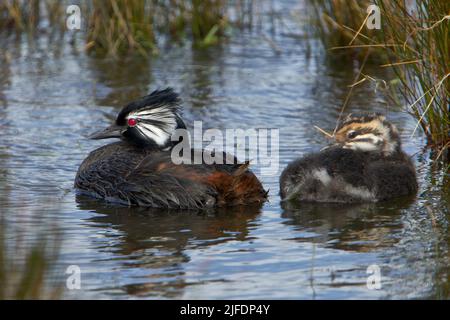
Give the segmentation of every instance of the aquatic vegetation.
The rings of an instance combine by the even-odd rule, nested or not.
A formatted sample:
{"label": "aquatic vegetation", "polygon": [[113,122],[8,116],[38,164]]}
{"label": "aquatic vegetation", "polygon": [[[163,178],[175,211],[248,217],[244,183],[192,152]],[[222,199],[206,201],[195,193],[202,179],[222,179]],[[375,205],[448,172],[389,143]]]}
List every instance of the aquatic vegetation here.
{"label": "aquatic vegetation", "polygon": [[[406,111],[417,119],[416,129],[420,127],[426,136],[430,146],[438,150],[438,157],[447,154],[450,146],[450,109],[449,105],[450,47],[449,41],[450,3],[445,1],[431,0],[422,0],[411,3],[407,1],[390,1],[378,0],[374,2],[380,8],[381,18],[381,30],[370,30],[364,27],[368,16],[367,9],[370,1],[344,1],[310,0],[316,16],[316,32],[331,57],[342,57],[339,53],[343,52],[353,59],[368,58],[369,62],[381,61],[380,67],[389,67],[393,69],[397,78],[392,81],[402,84],[392,91],[401,95]],[[356,79],[355,84],[361,83],[364,79]],[[393,101],[400,101],[395,97],[391,97]]]}
{"label": "aquatic vegetation", "polygon": [[146,0],[126,0],[122,1],[114,0],[109,1],[95,0],[88,7],[89,15],[87,25],[87,49],[102,53],[106,52],[114,56],[132,51],[137,51],[144,55],[148,52],[155,52],[156,48],[155,43],[155,36],[153,28],[153,7],[149,6]]}
{"label": "aquatic vegetation", "polygon": [[[321,41],[325,49],[334,51],[330,54],[330,58],[358,58],[362,59],[370,48],[365,45],[371,41],[372,32],[364,29],[364,34],[358,31],[365,22],[367,17],[366,8],[372,3],[367,0],[361,1],[353,0],[349,1],[341,0],[332,1],[328,0],[310,0],[308,9],[312,12],[312,16],[311,23],[313,27],[313,32]],[[344,45],[347,50],[333,50],[334,49],[341,49]],[[361,35],[355,38],[355,34]],[[348,54],[351,50],[351,55]]]}
{"label": "aquatic vegetation", "polygon": [[78,36],[86,40],[86,48],[89,52],[102,55],[117,56],[134,53],[146,56],[158,53],[158,48],[162,41],[179,42],[185,39],[191,39],[194,45],[203,47],[216,44],[225,37],[226,29],[233,25],[241,28],[247,26],[253,15],[252,9],[254,0],[238,0],[234,1],[220,0],[163,0],[159,1],[151,0],[108,0],[80,1],[76,3],[69,3],[68,1],[44,0],[21,1],[17,0],[6,0],[0,4],[0,31],[26,32],[40,30],[50,27],[51,31],[58,30],[64,32],[68,15],[66,11],[68,5],[76,4],[80,7],[82,26]]}
{"label": "aquatic vegetation", "polygon": [[23,1],[15,0],[5,0],[0,3],[0,27],[3,31],[3,29],[29,30],[35,27],[39,21],[40,15],[40,0],[31,0],[25,3]]}
{"label": "aquatic vegetation", "polygon": [[43,28],[44,25],[52,31],[63,31],[65,26],[65,21],[66,15],[65,11],[68,4],[63,1],[54,1],[50,0],[46,1],[42,0],[31,0],[27,1],[21,0],[5,0],[0,2],[0,32],[26,32],[35,34],[38,30]]}
{"label": "aquatic vegetation", "polygon": [[383,36],[382,40],[388,53],[389,61],[388,65],[394,69],[402,84],[399,91],[408,103],[407,112],[413,115],[417,120],[417,127],[421,127],[427,137],[429,145],[441,151],[440,156],[450,147],[450,66],[450,3],[446,1],[430,0],[417,1],[415,7],[405,1],[382,1],[378,0],[377,3],[381,8],[384,24],[381,30]]}

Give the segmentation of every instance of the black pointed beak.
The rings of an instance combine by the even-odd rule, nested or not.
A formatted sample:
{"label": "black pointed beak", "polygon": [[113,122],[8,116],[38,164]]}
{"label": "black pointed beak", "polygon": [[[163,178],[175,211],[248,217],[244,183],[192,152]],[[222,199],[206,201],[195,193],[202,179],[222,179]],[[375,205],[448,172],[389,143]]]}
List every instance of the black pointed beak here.
{"label": "black pointed beak", "polygon": [[100,139],[117,138],[121,138],[122,136],[121,134],[124,127],[113,124],[105,129],[94,133],[88,136],[89,139],[93,139],[97,140]]}

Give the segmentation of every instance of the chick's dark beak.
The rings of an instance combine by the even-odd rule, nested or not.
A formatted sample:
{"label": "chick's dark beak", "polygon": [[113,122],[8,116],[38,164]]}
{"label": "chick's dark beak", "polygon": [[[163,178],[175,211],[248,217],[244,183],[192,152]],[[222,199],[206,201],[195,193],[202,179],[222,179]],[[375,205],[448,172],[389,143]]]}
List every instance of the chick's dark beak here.
{"label": "chick's dark beak", "polygon": [[122,136],[122,132],[124,128],[123,126],[119,126],[114,124],[105,129],[94,133],[88,136],[89,139],[93,139],[97,140],[100,139],[117,138],[121,138]]}

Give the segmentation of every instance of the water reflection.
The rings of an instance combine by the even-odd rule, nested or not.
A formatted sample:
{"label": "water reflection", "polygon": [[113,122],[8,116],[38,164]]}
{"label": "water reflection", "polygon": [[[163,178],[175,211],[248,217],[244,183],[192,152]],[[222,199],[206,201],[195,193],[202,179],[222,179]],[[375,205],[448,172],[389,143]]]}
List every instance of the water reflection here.
{"label": "water reflection", "polygon": [[[8,52],[0,52],[0,122],[0,138],[3,134],[2,133],[7,131],[9,128],[7,116],[8,116],[8,101],[5,92],[11,84],[11,68],[10,63],[11,57]],[[2,144],[0,146],[0,203],[4,203],[6,204],[10,196],[11,187],[6,182],[8,178],[9,172],[7,164],[11,156],[8,146]]]}
{"label": "water reflection", "polygon": [[3,112],[3,109],[7,107],[7,100],[4,92],[6,88],[10,86],[11,82],[10,78],[11,74],[10,62],[11,58],[10,54],[7,52],[3,52],[1,53],[0,54],[0,76],[1,74],[0,81],[0,106],[3,108],[0,108],[0,112]]}
{"label": "water reflection", "polygon": [[283,211],[282,217],[290,219],[285,223],[294,226],[297,230],[313,232],[317,234],[313,239],[296,239],[299,241],[312,241],[323,244],[330,248],[360,252],[366,252],[394,246],[399,240],[398,235],[403,228],[402,215],[403,210],[406,210],[414,203],[415,197],[408,197],[402,199],[378,204],[374,203],[356,204],[321,204],[309,203],[295,204],[291,202],[286,202],[282,204]]}
{"label": "water reflection", "polygon": [[149,86],[153,80],[151,69],[151,60],[146,57],[134,57],[125,58],[118,60],[104,59],[100,59],[93,57],[88,57],[89,69],[95,83],[95,91],[94,93],[97,104],[102,105],[107,105],[122,106],[128,103],[134,99],[148,94]]}
{"label": "water reflection", "polygon": [[[219,61],[223,61],[223,54],[221,45],[207,50],[193,49],[191,59],[192,63],[191,68],[190,82],[187,86],[186,91],[189,96],[189,99],[193,107],[203,107],[212,105],[213,87],[222,87],[224,83],[223,80],[223,67],[222,63],[216,63]],[[212,79],[213,77],[217,77],[217,79]]]}
{"label": "water reflection", "polygon": [[96,250],[104,252],[114,253],[114,260],[121,265],[122,272],[126,273],[135,271],[134,282],[120,285],[120,290],[124,290],[127,294],[139,296],[151,296],[178,297],[182,294],[185,287],[189,285],[184,278],[185,271],[183,265],[189,262],[190,258],[184,251],[188,249],[199,249],[220,244],[229,241],[244,241],[249,240],[249,228],[261,211],[261,206],[252,206],[221,209],[206,212],[184,211],[177,211],[173,210],[164,212],[157,209],[132,207],[112,207],[95,200],[79,195],[76,199],[79,209],[86,210],[100,214],[85,220],[92,227],[105,229],[103,233],[107,239]]}

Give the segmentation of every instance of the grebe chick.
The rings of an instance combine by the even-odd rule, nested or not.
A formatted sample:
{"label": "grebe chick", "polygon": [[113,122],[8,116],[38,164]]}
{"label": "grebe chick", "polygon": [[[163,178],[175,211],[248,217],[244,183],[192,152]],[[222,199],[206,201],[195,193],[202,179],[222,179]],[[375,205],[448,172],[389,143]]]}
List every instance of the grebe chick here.
{"label": "grebe chick", "polygon": [[414,166],[409,157],[402,151],[400,137],[396,127],[379,114],[374,114],[360,117],[349,115],[336,132],[335,137],[336,143],[320,152],[307,155],[289,164],[280,177],[280,195],[283,200],[288,200],[322,202],[339,202],[343,203],[358,202],[375,202],[382,201],[397,197],[415,194],[418,188]]}

